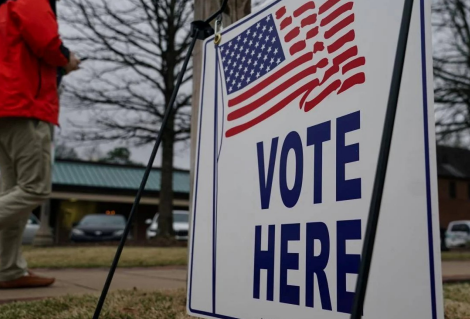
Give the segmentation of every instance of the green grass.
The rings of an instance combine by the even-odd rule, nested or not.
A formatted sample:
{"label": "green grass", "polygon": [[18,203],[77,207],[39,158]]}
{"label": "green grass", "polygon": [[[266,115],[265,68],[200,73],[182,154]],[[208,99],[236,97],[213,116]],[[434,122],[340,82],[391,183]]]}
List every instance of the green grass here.
{"label": "green grass", "polygon": [[[185,291],[181,290],[170,292],[155,292],[149,293],[134,290],[132,291],[122,291],[111,293],[108,297],[100,319],[139,319],[143,318],[162,319],[185,319],[190,317],[185,314]],[[97,296],[85,295],[83,296],[68,296],[31,302],[14,303],[0,306],[0,319],[91,319],[97,302]]]}
{"label": "green grass", "polygon": [[[116,247],[71,247],[41,248],[26,247],[22,250],[30,268],[90,268],[109,267],[116,251]],[[167,248],[145,247],[126,247],[121,257],[119,267],[146,267],[169,266],[183,266],[187,265],[187,248]]]}
{"label": "green grass", "polygon": [[470,283],[465,283],[463,284],[454,284],[444,285],[445,311],[445,319],[466,319],[470,318]]}
{"label": "green grass", "polygon": [[[190,319],[186,314],[185,304],[186,296],[184,289],[170,292],[144,292],[136,290],[114,292],[109,295],[102,314],[101,319],[139,319],[143,318],[162,319]],[[88,319],[92,317],[97,300],[97,296],[86,295],[82,296],[67,296],[39,301],[14,303],[0,306],[0,319]],[[445,319],[470,319],[470,284],[444,285],[445,307]]]}
{"label": "green grass", "polygon": [[463,261],[470,260],[470,251],[449,251],[447,252],[442,252],[442,260],[445,261]]}

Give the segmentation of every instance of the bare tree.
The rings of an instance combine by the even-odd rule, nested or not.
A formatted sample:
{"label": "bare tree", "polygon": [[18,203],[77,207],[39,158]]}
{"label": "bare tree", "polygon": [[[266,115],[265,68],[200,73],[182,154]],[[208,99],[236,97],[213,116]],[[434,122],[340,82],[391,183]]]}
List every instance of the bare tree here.
{"label": "bare tree", "polygon": [[[163,116],[175,86],[176,78],[189,44],[189,28],[193,13],[193,1],[189,0],[69,0],[61,15],[66,34],[65,41],[89,60],[84,65],[80,77],[75,77],[64,84],[64,104],[80,110],[87,110],[91,115],[85,123],[74,123],[75,128],[69,138],[74,140],[93,141],[124,141],[129,145],[142,145],[153,143],[158,133]],[[191,90],[189,84],[192,77],[191,65],[183,82],[183,87],[176,101],[176,114],[170,118],[168,127],[162,137],[162,172],[160,198],[160,215],[159,226],[162,236],[170,236],[172,232],[173,176],[174,143],[190,139],[190,128]]]}
{"label": "bare tree", "polygon": [[437,132],[441,142],[459,144],[464,140],[468,140],[470,128],[470,2],[466,0],[435,0],[433,8],[433,21],[435,37],[434,44],[434,62],[435,94],[437,123]]}

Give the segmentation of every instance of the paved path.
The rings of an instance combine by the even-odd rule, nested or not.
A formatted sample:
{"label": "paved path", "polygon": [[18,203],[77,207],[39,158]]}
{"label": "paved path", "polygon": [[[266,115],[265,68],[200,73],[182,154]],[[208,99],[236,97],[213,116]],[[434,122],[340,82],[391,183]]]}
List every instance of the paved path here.
{"label": "paved path", "polygon": [[[50,297],[62,296],[68,294],[100,293],[105,282],[108,270],[106,269],[67,269],[63,270],[34,270],[34,272],[40,275],[56,278],[56,282],[51,288],[31,289],[5,290],[0,290],[0,304],[14,301],[42,299]],[[186,268],[141,268],[117,269],[116,273],[110,290],[130,289],[137,288],[140,290],[163,290],[183,288],[186,286]]]}
{"label": "paved path", "polygon": [[470,261],[446,261],[442,263],[443,281],[448,283],[453,282],[466,281],[470,281]]}
{"label": "paved path", "polygon": [[[0,304],[15,301],[21,301],[41,299],[51,297],[62,296],[68,294],[81,294],[88,293],[99,294],[104,284],[107,274],[108,269],[67,269],[63,270],[35,270],[35,272],[42,275],[56,278],[57,282],[51,288],[38,289],[0,290]],[[140,268],[118,269],[114,278],[111,290],[130,289],[137,288],[140,290],[164,290],[182,288],[186,287],[186,267],[173,267],[171,268]],[[470,261],[457,261],[453,262],[443,262],[443,281],[447,282],[470,281]]]}

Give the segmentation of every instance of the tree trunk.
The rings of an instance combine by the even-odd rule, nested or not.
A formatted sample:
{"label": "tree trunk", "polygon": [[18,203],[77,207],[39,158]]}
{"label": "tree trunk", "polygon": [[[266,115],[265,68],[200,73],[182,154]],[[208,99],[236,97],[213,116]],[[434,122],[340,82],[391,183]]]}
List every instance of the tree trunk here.
{"label": "tree trunk", "polygon": [[[162,155],[161,178],[161,184],[158,226],[159,224],[159,236],[163,238],[170,238],[174,235],[173,224],[173,165],[175,134],[175,116],[173,111],[169,119],[166,128],[163,132],[162,141]],[[176,58],[175,43],[168,40],[165,60],[163,67],[166,71],[166,75],[164,79],[166,92],[165,97],[165,102],[168,108],[175,87],[177,63]],[[168,16],[168,39],[175,39],[177,30],[171,27],[174,23],[175,16]]]}
{"label": "tree trunk", "polygon": [[[200,90],[202,62],[202,41],[199,41],[196,45],[193,56],[193,84],[192,107],[191,134],[191,151],[190,158],[191,162],[190,167],[191,171],[190,178],[190,205],[192,205],[193,189],[194,183],[195,163],[196,149],[198,128],[200,95]],[[230,0],[228,3],[228,7],[223,16],[223,26],[226,27],[251,13],[251,0]],[[205,19],[218,10],[223,0],[195,0],[195,20],[201,20]]]}
{"label": "tree trunk", "polygon": [[171,116],[169,120],[167,128],[162,137],[162,155],[161,178],[160,203],[159,206],[159,218],[158,222],[159,226],[159,236],[165,238],[170,238],[173,234],[173,190],[173,165],[174,143],[174,116]]}

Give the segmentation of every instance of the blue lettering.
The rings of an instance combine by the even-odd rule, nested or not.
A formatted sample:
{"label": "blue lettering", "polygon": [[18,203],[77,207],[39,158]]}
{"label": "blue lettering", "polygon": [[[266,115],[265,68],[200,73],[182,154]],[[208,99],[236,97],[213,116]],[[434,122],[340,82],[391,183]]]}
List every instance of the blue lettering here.
{"label": "blue lettering", "polygon": [[298,305],[300,304],[300,288],[297,286],[287,285],[288,278],[288,270],[299,270],[299,257],[297,253],[288,253],[288,245],[289,241],[300,241],[300,224],[286,224],[281,226],[281,251],[280,274],[280,302],[289,304]]}
{"label": "blue lettering", "polygon": [[[281,153],[280,166],[280,189],[282,201],[286,207],[291,208],[297,204],[301,193],[303,178],[303,151],[301,138],[297,132],[293,131],[288,134],[284,142]],[[287,161],[290,150],[294,151],[296,161],[295,180],[293,188],[289,189],[287,182]]]}
{"label": "blue lettering", "polygon": [[346,146],[345,143],[345,137],[346,133],[360,129],[360,111],[338,118],[337,121],[337,136],[336,151],[337,155],[336,170],[336,197],[337,201],[341,201],[357,199],[361,198],[361,180],[360,178],[348,180],[345,177],[346,164],[359,161],[359,145],[358,143]]}
{"label": "blue lettering", "polygon": [[276,233],[276,229],[274,225],[269,225],[268,236],[268,251],[261,251],[261,226],[256,226],[255,243],[255,270],[253,284],[253,298],[259,299],[259,292],[261,283],[260,279],[261,275],[261,269],[266,269],[268,272],[268,276],[266,294],[266,299],[272,301],[274,300],[274,240]]}
{"label": "blue lettering", "polygon": [[307,146],[315,145],[314,162],[314,204],[322,203],[322,176],[323,142],[329,141],[331,138],[331,122],[329,121],[307,128]]}
{"label": "blue lettering", "polygon": [[[328,229],[325,223],[315,222],[317,223],[307,223],[306,240],[306,302],[306,306],[314,308],[314,275],[318,276],[317,277],[322,306],[323,310],[332,310],[331,300],[329,293],[328,281],[325,273],[325,269],[328,264],[330,249],[330,242]],[[317,256],[315,256],[315,248],[314,241],[315,239],[319,240],[321,244],[321,253]]]}
{"label": "blue lettering", "polygon": [[343,313],[351,313],[353,305],[355,293],[347,291],[346,286],[346,274],[358,274],[361,256],[359,255],[346,254],[346,240],[357,240],[361,239],[361,220],[349,220],[347,221],[338,221],[336,233],[337,235],[337,311]]}
{"label": "blue lettering", "polygon": [[275,225],[269,225],[268,236],[268,251],[261,251],[261,238],[262,226],[256,226],[255,237],[254,271],[254,275],[253,298],[260,299],[260,274],[262,269],[267,269],[267,300],[273,301],[274,283],[274,268],[275,246]]}
{"label": "blue lettering", "polygon": [[260,189],[261,205],[262,209],[269,209],[272,189],[274,171],[277,153],[278,142],[279,138],[277,137],[272,139],[267,179],[266,181],[266,175],[263,142],[257,143],[258,166],[259,172],[259,181]]}

